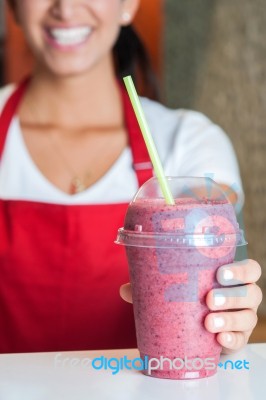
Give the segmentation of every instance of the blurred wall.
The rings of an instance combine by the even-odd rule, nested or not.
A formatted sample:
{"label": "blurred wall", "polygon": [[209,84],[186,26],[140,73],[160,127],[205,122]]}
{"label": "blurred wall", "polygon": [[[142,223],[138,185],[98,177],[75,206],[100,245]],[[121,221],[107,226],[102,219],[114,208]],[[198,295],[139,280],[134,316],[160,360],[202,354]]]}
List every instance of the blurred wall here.
{"label": "blurred wall", "polygon": [[259,283],[263,288],[265,297],[259,313],[266,314],[266,152],[266,0],[190,0],[181,1],[173,0],[165,0],[166,23],[165,28],[165,61],[164,72],[166,102],[171,106],[199,110],[223,127],[230,137],[235,147],[239,160],[246,198],[244,213],[244,219],[248,243],[248,255],[262,263],[263,275]]}
{"label": "blurred wall", "polygon": [[4,50],[4,46],[5,28],[5,21],[4,4],[4,0],[0,0],[0,85],[2,84],[4,79],[3,72],[3,64]]}

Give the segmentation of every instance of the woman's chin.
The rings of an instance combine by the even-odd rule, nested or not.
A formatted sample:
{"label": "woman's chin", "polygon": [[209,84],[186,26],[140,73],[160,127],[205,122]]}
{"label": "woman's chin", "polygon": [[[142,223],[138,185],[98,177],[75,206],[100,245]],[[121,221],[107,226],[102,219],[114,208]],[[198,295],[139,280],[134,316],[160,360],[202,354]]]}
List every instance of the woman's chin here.
{"label": "woman's chin", "polygon": [[45,65],[44,69],[51,75],[58,78],[76,77],[84,75],[89,72],[91,68],[87,66],[81,65],[71,65],[68,63],[64,63],[64,65],[54,65],[56,64],[50,65]]}

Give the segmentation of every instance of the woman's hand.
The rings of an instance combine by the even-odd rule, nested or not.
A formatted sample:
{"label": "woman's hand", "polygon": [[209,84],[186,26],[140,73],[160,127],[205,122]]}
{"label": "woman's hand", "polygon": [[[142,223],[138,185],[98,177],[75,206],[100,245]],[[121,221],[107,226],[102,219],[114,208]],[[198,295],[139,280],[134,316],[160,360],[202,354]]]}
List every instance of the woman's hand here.
{"label": "woman's hand", "polygon": [[212,312],[207,315],[205,319],[205,326],[208,331],[213,333],[217,333],[217,341],[223,346],[222,351],[225,354],[229,354],[241,348],[247,343],[252,332],[257,322],[257,309],[262,300],[262,290],[256,285],[256,281],[260,278],[261,272],[261,267],[255,260],[245,260],[220,267],[217,272],[217,279],[220,284],[227,287],[211,290],[206,297],[206,303],[208,307]]}
{"label": "woman's hand", "polygon": [[[256,281],[260,278],[261,272],[261,267],[255,260],[245,260],[220,267],[217,272],[217,279],[220,284],[227,287],[212,290],[207,294],[206,301],[207,306],[212,312],[207,315],[205,319],[205,326],[208,331],[213,333],[217,333],[217,340],[223,347],[222,352],[228,354],[238,350],[246,344],[257,322],[257,309],[262,300],[262,290],[256,285]],[[121,286],[120,292],[121,297],[126,301],[132,303],[131,285],[129,283]]]}
{"label": "woman's hand", "polygon": [[120,295],[124,301],[125,300],[127,302],[132,303],[132,296],[131,285],[132,284],[128,283],[123,285],[120,287]]}

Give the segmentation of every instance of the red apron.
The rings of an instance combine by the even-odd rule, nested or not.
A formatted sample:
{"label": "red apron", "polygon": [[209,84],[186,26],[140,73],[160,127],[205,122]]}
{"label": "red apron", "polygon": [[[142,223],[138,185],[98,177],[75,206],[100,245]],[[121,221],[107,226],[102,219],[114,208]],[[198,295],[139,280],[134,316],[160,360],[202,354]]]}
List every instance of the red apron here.
{"label": "red apron", "polygon": [[[0,200],[0,353],[121,348],[136,347],[135,331],[132,306],[124,302],[119,295],[119,286],[129,281],[127,264],[124,249],[114,244],[117,230],[123,223],[127,204],[81,205],[57,205],[30,201]],[[139,185],[143,184],[152,174],[149,157],[131,105],[124,89],[121,89],[127,128]],[[12,95],[7,102],[0,118],[0,159],[2,154],[9,126],[27,86],[26,80]]]}

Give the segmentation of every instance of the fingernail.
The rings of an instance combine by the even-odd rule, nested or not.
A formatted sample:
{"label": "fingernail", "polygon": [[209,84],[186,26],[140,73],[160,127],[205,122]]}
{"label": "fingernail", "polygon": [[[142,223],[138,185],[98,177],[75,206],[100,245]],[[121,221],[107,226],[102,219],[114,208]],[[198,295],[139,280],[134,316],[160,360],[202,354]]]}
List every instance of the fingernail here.
{"label": "fingernail", "polygon": [[226,281],[232,280],[234,276],[233,272],[231,271],[233,270],[225,269],[223,272],[223,279]]}
{"label": "fingernail", "polygon": [[220,328],[224,326],[225,322],[223,318],[221,317],[214,317],[213,321],[214,325],[216,328]]}
{"label": "fingernail", "polygon": [[225,304],[226,299],[223,295],[219,294],[216,294],[214,297],[214,305],[217,306],[221,306]]}
{"label": "fingernail", "polygon": [[226,335],[226,341],[228,342],[232,342],[233,339],[231,334],[227,333],[226,333],[225,337]]}

